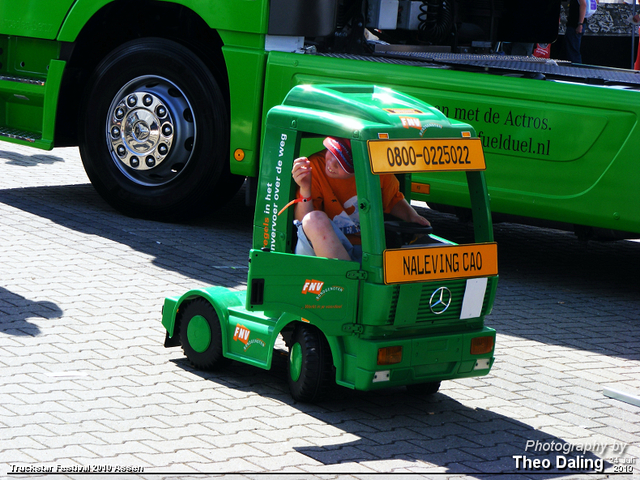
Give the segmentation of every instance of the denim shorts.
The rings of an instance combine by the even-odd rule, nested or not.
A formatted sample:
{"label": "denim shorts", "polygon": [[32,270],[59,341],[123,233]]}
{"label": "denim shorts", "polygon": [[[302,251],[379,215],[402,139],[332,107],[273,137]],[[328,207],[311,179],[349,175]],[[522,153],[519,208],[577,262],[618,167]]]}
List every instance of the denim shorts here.
{"label": "denim shorts", "polygon": [[[305,235],[301,222],[297,220],[294,220],[294,224],[297,229],[297,235],[298,239],[296,244],[295,253],[299,255],[316,256],[315,252],[311,243]],[[348,239],[340,229],[330,220],[334,231],[349,255],[353,261],[360,262],[362,261],[362,250],[361,245],[352,245]]]}

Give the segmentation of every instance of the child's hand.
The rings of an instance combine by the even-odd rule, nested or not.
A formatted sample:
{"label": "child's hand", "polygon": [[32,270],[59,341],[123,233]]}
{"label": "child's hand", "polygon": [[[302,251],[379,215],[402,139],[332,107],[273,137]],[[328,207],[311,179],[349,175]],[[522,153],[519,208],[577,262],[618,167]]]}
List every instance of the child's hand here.
{"label": "child's hand", "polygon": [[292,175],[293,179],[300,188],[302,196],[310,196],[312,168],[310,161],[305,157],[301,157],[296,159],[293,161]]}
{"label": "child's hand", "polygon": [[416,213],[412,218],[411,221],[414,223],[421,224],[419,225],[426,226],[430,226],[430,222],[425,218]]}
{"label": "child's hand", "polygon": [[430,226],[430,222],[425,218],[418,214],[416,210],[405,200],[407,199],[402,199],[396,203],[389,213],[402,220],[409,222],[416,223],[423,226]]}

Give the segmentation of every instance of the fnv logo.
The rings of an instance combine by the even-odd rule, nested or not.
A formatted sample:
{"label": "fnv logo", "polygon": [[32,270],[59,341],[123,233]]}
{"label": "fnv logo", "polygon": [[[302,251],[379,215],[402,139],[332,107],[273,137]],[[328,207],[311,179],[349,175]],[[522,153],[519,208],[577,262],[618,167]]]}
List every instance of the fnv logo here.
{"label": "fnv logo", "polygon": [[421,123],[420,119],[413,117],[408,117],[400,116],[399,118],[404,128],[415,128],[419,130],[420,130],[422,126]]}
{"label": "fnv logo", "polygon": [[324,282],[321,282],[316,280],[312,280],[306,279],[302,291],[303,294],[311,293],[314,294],[319,294],[321,291],[324,284]]}
{"label": "fnv logo", "polygon": [[243,326],[239,324],[237,324],[235,330],[235,332],[233,338],[234,342],[239,340],[246,345],[248,341],[250,334],[250,330]]}

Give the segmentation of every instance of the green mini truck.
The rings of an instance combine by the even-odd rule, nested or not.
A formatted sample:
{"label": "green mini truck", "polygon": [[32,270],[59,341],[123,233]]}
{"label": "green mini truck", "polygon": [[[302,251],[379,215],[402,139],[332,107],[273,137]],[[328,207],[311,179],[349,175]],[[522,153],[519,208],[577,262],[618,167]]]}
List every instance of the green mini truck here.
{"label": "green mini truck", "polygon": [[[333,384],[363,391],[403,385],[425,394],[437,392],[442,380],[487,375],[494,361],[495,330],[484,326],[484,317],[491,311],[497,285],[497,246],[494,241],[484,173],[485,165],[481,142],[470,125],[446,118],[440,111],[414,98],[386,88],[357,85],[294,86],[281,105],[268,111],[264,135],[246,292],[216,287],[192,290],[179,297],[165,298],[162,321],[167,333],[165,347],[181,345],[186,356],[198,369],[213,369],[231,359],[269,370],[277,338],[281,334],[289,354],[287,381],[294,400],[312,402],[321,398]],[[351,139],[363,251],[362,263],[295,254],[294,208],[284,208],[298,193],[291,172],[294,159],[317,150],[326,135]],[[454,175],[466,175],[473,221],[475,243],[457,244],[435,235],[429,227],[387,219],[383,213],[380,174],[398,174],[403,186],[412,173],[449,170]]]}

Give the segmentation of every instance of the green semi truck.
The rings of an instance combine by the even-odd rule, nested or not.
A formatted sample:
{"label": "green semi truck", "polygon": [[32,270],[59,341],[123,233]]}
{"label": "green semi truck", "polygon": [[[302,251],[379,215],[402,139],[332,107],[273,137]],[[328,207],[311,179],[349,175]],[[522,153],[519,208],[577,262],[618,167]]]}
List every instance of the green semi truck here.
{"label": "green semi truck", "polygon": [[[443,380],[487,375],[494,361],[495,330],[484,325],[484,317],[491,312],[497,285],[497,258],[484,173],[485,161],[480,140],[470,125],[446,118],[441,112],[416,99],[385,88],[362,85],[295,86],[280,105],[272,108],[267,115],[249,261],[247,290],[235,292],[221,287],[199,288],[165,300],[162,315],[167,347],[181,345],[186,356],[198,369],[216,369],[231,359],[265,369],[271,368],[277,338],[282,337],[288,349],[287,379],[293,399],[312,402],[321,399],[335,383],[347,388],[366,391],[389,387],[407,386],[426,394],[435,393]],[[297,196],[297,186],[291,176],[294,159],[327,136],[350,139],[357,193],[353,216],[359,218],[363,262],[350,261],[295,254],[296,236],[293,209],[285,206]],[[430,227],[384,219],[380,174],[406,175],[425,171],[465,175],[466,197],[472,206],[474,234],[469,243],[457,244],[433,234]]]}
{"label": "green semi truck", "polygon": [[[201,0],[154,1],[70,0],[0,0],[0,139],[44,149],[78,144],[87,175],[104,200],[126,214],[164,220],[181,219],[224,203],[248,179],[247,193],[255,193],[265,114],[296,85],[326,83],[375,84],[390,87],[436,106],[447,116],[472,124],[483,144],[488,166],[487,178],[493,214],[571,226],[585,236],[608,232],[611,236],[628,237],[640,234],[640,203],[635,158],[640,148],[638,77],[631,71],[583,66],[533,58],[494,55],[498,43],[552,42],[557,38],[560,0]],[[413,198],[465,213],[469,206],[462,177],[447,180],[436,173],[413,174]]]}

